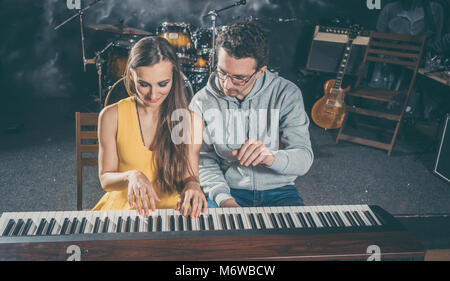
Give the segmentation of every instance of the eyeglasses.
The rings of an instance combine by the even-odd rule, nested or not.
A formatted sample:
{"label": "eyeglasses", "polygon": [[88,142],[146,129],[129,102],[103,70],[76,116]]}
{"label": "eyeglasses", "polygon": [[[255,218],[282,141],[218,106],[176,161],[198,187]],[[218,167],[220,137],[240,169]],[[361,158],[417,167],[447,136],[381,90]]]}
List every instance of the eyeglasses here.
{"label": "eyeglasses", "polygon": [[238,86],[242,86],[248,83],[252,78],[258,71],[257,69],[248,79],[245,79],[229,75],[229,74],[222,71],[218,69],[217,68],[214,72],[220,80],[224,81],[229,77],[233,85]]}

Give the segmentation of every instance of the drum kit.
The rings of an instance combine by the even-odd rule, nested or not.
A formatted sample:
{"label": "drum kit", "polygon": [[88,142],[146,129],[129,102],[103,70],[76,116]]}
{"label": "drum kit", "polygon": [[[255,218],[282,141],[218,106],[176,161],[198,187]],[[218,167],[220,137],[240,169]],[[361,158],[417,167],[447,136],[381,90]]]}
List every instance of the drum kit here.
{"label": "drum kit", "polygon": [[96,100],[101,108],[128,96],[126,92],[123,80],[129,53],[133,46],[142,38],[149,36],[158,36],[164,38],[174,47],[183,70],[185,85],[189,100],[199,90],[206,85],[209,76],[214,69],[215,52],[214,48],[216,35],[227,26],[216,26],[215,22],[219,12],[240,5],[245,5],[246,1],[242,0],[219,10],[211,10],[203,17],[211,17],[212,27],[206,28],[198,28],[188,23],[182,22],[164,22],[159,25],[155,33],[127,26],[122,23],[116,24],[87,24],[88,28],[96,31],[114,34],[114,39],[107,43],[104,48],[96,52],[94,58],[86,58],[85,54],[83,24],[83,13],[100,0],[96,0],[91,4],[86,6],[64,22],[54,28],[56,30],[69,21],[79,16],[81,33],[83,64],[85,72],[88,64],[96,65],[98,79],[98,96]]}

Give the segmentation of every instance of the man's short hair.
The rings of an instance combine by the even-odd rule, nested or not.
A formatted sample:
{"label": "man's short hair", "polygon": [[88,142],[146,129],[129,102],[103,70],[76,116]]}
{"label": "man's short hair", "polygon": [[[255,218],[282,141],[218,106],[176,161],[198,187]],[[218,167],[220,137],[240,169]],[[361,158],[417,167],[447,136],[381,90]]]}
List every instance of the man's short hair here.
{"label": "man's short hair", "polygon": [[217,50],[224,48],[227,54],[237,59],[248,58],[254,58],[256,61],[256,68],[257,70],[264,66],[268,65],[269,57],[269,43],[264,31],[256,24],[250,21],[240,22],[229,25],[218,35],[216,46]]}

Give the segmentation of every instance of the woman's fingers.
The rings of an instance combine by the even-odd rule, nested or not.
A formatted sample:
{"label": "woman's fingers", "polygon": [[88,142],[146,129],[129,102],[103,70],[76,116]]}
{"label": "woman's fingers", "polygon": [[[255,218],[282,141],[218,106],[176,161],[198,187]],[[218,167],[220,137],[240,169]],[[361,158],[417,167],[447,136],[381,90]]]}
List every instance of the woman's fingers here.
{"label": "woman's fingers", "polygon": [[142,215],[142,209],[140,199],[139,188],[136,186],[134,186],[133,189],[133,193],[136,206],[139,214]]}

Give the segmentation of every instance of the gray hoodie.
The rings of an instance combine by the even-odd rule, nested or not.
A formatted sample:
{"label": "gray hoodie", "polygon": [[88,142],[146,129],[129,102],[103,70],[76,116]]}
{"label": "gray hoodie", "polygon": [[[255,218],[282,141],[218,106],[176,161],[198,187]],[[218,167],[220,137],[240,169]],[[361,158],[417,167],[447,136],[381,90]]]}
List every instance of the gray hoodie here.
{"label": "gray hoodie", "polygon": [[[199,114],[204,119],[204,138],[200,154],[199,171],[200,183],[208,197],[219,205],[224,201],[231,198],[230,188],[261,191],[294,184],[297,177],[306,174],[313,162],[313,155],[308,128],[309,124],[309,119],[305,111],[301,91],[295,84],[269,71],[266,72],[258,79],[250,93],[241,102],[237,98],[224,95],[220,90],[217,77],[213,73],[210,77],[207,86],[194,95],[189,107],[193,111]],[[271,167],[262,165],[244,167],[231,153],[234,149],[238,149],[249,138],[262,141],[276,157]]]}

